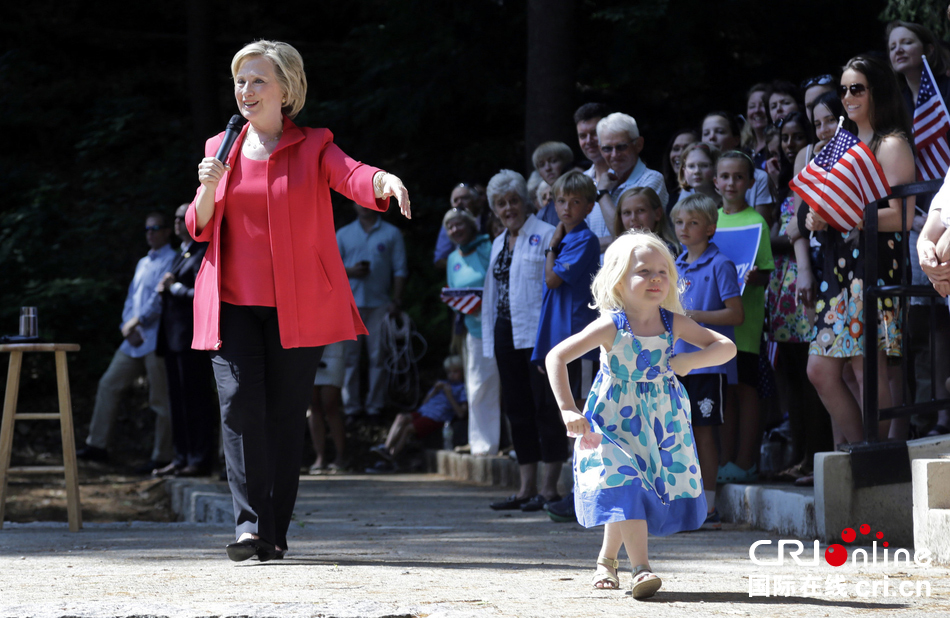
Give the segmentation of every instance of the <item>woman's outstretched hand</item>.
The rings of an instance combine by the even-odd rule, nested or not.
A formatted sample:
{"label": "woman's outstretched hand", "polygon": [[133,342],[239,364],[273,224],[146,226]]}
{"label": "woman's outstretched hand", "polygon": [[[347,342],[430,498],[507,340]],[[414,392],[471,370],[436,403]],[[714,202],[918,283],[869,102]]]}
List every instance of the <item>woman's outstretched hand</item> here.
{"label": "woman's outstretched hand", "polygon": [[379,172],[383,175],[378,184],[373,184],[381,189],[376,196],[381,199],[396,198],[402,213],[407,219],[411,219],[410,201],[408,191],[401,180],[396,176],[390,173],[384,172]]}

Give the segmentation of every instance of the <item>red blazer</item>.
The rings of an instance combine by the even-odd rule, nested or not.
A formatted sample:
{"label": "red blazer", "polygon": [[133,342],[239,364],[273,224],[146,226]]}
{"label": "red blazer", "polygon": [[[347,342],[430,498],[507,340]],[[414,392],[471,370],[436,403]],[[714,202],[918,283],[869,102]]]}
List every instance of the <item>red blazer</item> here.
{"label": "red blazer", "polygon": [[[379,169],[353,160],[333,143],[332,133],[326,129],[299,128],[285,116],[282,138],[267,163],[267,202],[277,310],[281,342],[284,348],[321,346],[367,333],[358,313],[336,241],[330,193],[331,188],[365,207],[386,212],[389,201],[375,199],[372,178]],[[215,208],[213,219],[199,234],[196,230],[196,212],[194,200],[186,213],[186,227],[195,240],[210,243],[195,281],[193,349],[211,350],[220,348],[220,229],[226,209],[226,195],[229,176],[227,172],[215,191]],[[206,141],[205,156],[214,156],[223,138],[222,133]],[[227,162],[233,166],[248,128],[245,124]]]}

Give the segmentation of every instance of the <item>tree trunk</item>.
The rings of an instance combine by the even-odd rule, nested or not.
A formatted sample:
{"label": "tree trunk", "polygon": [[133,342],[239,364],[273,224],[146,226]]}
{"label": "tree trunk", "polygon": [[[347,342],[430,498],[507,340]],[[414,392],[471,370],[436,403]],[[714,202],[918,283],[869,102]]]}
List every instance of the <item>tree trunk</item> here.
{"label": "tree trunk", "polygon": [[525,123],[525,146],[526,168],[529,172],[533,169],[530,156],[536,147],[545,141],[562,141],[575,149],[576,143],[576,133],[572,118],[573,112],[575,72],[575,55],[574,0],[527,0],[528,45]]}

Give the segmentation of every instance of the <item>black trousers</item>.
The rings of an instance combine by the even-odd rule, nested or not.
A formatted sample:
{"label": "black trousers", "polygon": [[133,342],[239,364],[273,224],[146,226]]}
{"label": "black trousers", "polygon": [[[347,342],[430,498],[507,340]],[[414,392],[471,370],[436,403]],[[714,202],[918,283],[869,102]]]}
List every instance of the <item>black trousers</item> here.
{"label": "black trousers", "polygon": [[547,379],[531,361],[533,349],[514,349],[511,320],[497,319],[494,330],[494,352],[499,371],[501,387],[502,409],[508,418],[511,429],[511,437],[518,463],[524,465],[538,462],[553,463],[565,461],[569,455],[569,445],[566,430],[557,407]]}
{"label": "black trousers", "polygon": [[233,500],[237,538],[244,533],[254,533],[264,540],[287,549],[286,537],[296,500],[306,425],[306,410],[310,402],[314,378],[323,347],[285,349],[281,347],[276,307],[238,306],[222,303],[220,316],[221,348],[211,354],[221,407],[223,443],[229,483]]}
{"label": "black trousers", "polygon": [[165,358],[171,413],[173,442],[175,454],[174,462],[178,467],[192,466],[208,472],[214,465],[216,444],[214,438],[217,413],[212,388],[212,365],[208,351],[187,349],[181,352],[165,351]]}

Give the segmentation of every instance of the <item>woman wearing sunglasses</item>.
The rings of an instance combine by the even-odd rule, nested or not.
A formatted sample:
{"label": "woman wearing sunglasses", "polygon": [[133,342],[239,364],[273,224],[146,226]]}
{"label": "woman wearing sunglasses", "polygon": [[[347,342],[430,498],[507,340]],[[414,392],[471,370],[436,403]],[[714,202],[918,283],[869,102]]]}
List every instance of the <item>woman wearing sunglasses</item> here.
{"label": "woman wearing sunglasses", "polygon": [[[950,101],[950,79],[946,75],[948,64],[945,50],[927,27],[914,23],[902,21],[891,21],[886,30],[889,60],[901,86],[901,93],[908,113],[913,116],[920,87],[923,65],[922,56],[926,56],[934,77],[936,88],[945,101]],[[917,391],[923,400],[929,400],[931,368],[929,303],[923,299],[912,297],[908,301],[910,315],[908,335],[911,339],[910,347],[914,352],[915,374],[918,378]],[[934,377],[937,398],[948,398],[945,381],[950,372],[950,313],[937,310],[934,328],[935,358],[938,367]],[[915,247],[926,219],[931,200],[931,196],[921,196],[910,234],[911,247]],[[910,250],[912,283],[916,285],[928,285],[930,280],[921,269],[917,252]],[[941,409],[938,413],[936,424],[928,435],[950,434],[950,411]],[[906,439],[909,428],[909,418],[893,419],[890,437]]]}
{"label": "woman wearing sunglasses", "polygon": [[[812,210],[806,215],[806,228],[819,233],[823,247],[823,271],[816,302],[817,321],[809,351],[807,373],[832,417],[839,434],[836,438],[838,442],[858,442],[863,440],[863,427],[859,405],[841,377],[844,364],[850,363],[860,389],[864,387],[864,288],[863,225],[847,233],[837,232]],[[861,139],[875,155],[890,186],[897,186],[915,181],[914,153],[911,144],[913,132],[901,99],[896,78],[888,64],[871,56],[856,56],[844,66],[838,92],[847,116],[844,127]],[[878,213],[879,226],[878,249],[878,285],[899,284],[903,230],[909,229],[912,223],[914,200],[908,197],[908,217],[902,217],[901,199],[891,200]],[[900,356],[899,304],[896,298],[883,298],[878,301],[879,327],[877,335],[879,360],[878,396],[881,408],[892,406],[887,376],[887,356]],[[889,422],[883,421],[880,428],[881,435],[887,435]]]}

